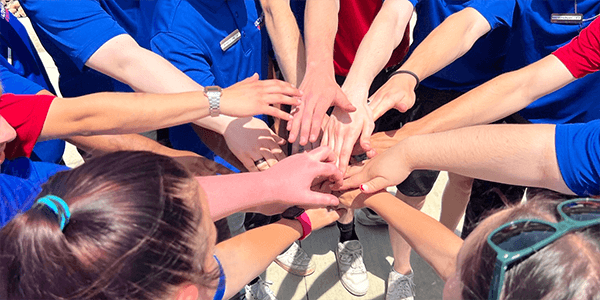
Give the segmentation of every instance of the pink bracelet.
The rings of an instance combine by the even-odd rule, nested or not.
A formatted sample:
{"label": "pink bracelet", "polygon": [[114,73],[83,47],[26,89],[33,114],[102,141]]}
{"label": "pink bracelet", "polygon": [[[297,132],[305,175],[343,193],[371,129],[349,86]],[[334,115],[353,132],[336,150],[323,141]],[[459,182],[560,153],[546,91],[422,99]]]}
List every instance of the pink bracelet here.
{"label": "pink bracelet", "polygon": [[299,240],[302,240],[306,238],[311,233],[312,229],[312,227],[310,219],[308,215],[304,211],[298,218],[297,216],[297,220],[299,220],[303,230],[303,234]]}

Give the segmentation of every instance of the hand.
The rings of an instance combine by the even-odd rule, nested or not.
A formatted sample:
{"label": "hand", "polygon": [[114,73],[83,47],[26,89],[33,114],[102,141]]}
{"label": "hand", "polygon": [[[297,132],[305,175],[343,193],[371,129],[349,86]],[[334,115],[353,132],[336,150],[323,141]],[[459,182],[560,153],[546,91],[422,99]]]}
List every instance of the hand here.
{"label": "hand", "polygon": [[308,215],[311,222],[312,231],[320,229],[338,220],[344,212],[344,209],[320,208],[316,208],[314,209],[308,209],[305,211]]}
{"label": "hand", "polygon": [[16,17],[19,18],[27,17],[24,11],[19,2],[20,1],[12,1],[8,6],[9,11]]}
{"label": "hand", "polygon": [[231,174],[235,173],[224,166],[216,162],[211,160],[192,152],[186,151],[176,151],[179,152],[176,156],[172,156],[174,160],[185,166],[194,176],[211,176],[219,174]]}
{"label": "hand", "polygon": [[[356,142],[360,135],[360,145],[363,150],[368,153],[372,151],[370,143],[370,138],[375,126],[371,110],[366,103],[366,92],[363,96],[359,95],[356,103],[362,102],[364,105],[356,105],[357,109],[355,112],[348,113],[336,107],[333,111],[321,141],[321,145],[326,145],[332,148],[339,157],[338,165],[343,174],[347,167]],[[356,95],[353,92],[348,95]]]}
{"label": "hand", "polygon": [[272,106],[274,104],[279,104],[298,105],[301,103],[299,99],[302,93],[290,84],[279,80],[258,80],[258,74],[254,75],[223,90],[220,107],[223,114],[236,117],[245,117],[262,114],[265,114],[288,121],[292,119],[291,115],[283,111]]}
{"label": "hand", "polygon": [[279,162],[278,164],[264,172],[265,177],[265,181],[277,188],[274,197],[278,203],[284,203],[290,205],[296,205],[304,207],[312,207],[337,206],[339,202],[337,198],[329,193],[320,192],[319,186],[326,185],[333,185],[336,187],[341,185],[342,175],[338,168],[333,163],[336,159],[335,155],[332,150],[327,147],[320,147],[314,150],[300,154],[293,155]]}
{"label": "hand", "polygon": [[301,146],[299,142],[299,139],[297,139],[293,142],[291,151],[290,155],[304,152],[309,151],[310,151],[319,147],[320,146],[320,142],[321,136],[330,118],[328,115],[324,115],[321,125],[321,132],[319,137],[316,142],[308,142],[305,146]]}
{"label": "hand", "polygon": [[302,99],[302,103],[295,109],[293,121],[289,123],[287,128],[290,132],[288,141],[294,144],[300,132],[300,145],[305,145],[309,142],[316,142],[318,138],[323,118],[329,108],[332,104],[347,111],[353,111],[357,109],[351,104],[335,81],[333,75],[317,68],[317,69],[308,69],[300,88],[303,93]]}
{"label": "hand", "polygon": [[374,157],[362,166],[351,166],[348,171],[345,179],[340,189],[343,190],[355,188],[360,186],[362,192],[371,194],[384,189],[390,186],[396,185],[405,180],[412,171],[406,155],[404,155],[402,144],[398,144],[387,151]]}
{"label": "hand", "polygon": [[[285,156],[279,145],[285,144],[285,140],[276,135],[263,121],[255,118],[241,118],[231,122],[225,131],[224,136],[227,145],[231,151],[249,171],[263,171],[275,165],[278,161],[283,159]],[[266,161],[255,166],[255,161],[263,159]]]}
{"label": "hand", "polygon": [[401,112],[405,112],[414,105],[416,97],[414,90],[416,83],[416,79],[408,74],[399,73],[390,78],[370,99],[370,106],[373,112],[374,119],[376,120],[391,108],[395,108]]}

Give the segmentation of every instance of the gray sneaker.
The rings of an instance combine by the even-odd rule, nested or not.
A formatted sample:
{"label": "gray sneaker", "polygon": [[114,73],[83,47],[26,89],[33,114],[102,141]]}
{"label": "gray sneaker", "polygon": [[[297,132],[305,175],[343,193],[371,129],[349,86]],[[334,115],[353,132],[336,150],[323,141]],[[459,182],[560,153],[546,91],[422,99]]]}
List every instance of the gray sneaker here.
{"label": "gray sneaker", "polygon": [[404,275],[399,273],[392,268],[392,271],[389,273],[387,285],[386,300],[414,300],[415,294],[414,273],[412,270],[408,275]]}
{"label": "gray sneaker", "polygon": [[336,259],[341,283],[350,293],[356,296],[364,296],[367,292],[369,288],[369,283],[366,268],[363,261],[363,249],[361,243],[357,240],[351,240],[343,243],[338,243],[338,246],[336,250]]}
{"label": "gray sneaker", "polygon": [[284,252],[276,257],[275,262],[285,270],[292,274],[300,276],[306,276],[310,275],[314,273],[316,268],[314,263],[302,248],[301,249],[296,241]]}
{"label": "gray sneaker", "polygon": [[355,211],[355,218],[361,225],[368,226],[380,226],[387,225],[386,221],[383,218],[376,214],[371,213],[370,211],[365,208],[363,208]]}
{"label": "gray sneaker", "polygon": [[273,292],[269,287],[274,282],[262,280],[264,279],[259,279],[255,284],[251,285],[245,285],[245,299],[250,300],[278,300]]}

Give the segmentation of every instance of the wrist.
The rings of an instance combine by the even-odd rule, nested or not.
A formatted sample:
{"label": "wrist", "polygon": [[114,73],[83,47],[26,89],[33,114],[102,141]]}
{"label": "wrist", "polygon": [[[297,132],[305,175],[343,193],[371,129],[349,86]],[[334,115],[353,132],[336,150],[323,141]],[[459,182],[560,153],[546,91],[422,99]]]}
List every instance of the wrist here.
{"label": "wrist", "polygon": [[303,233],[303,229],[301,223],[297,220],[282,219],[276,222],[277,223],[287,226],[288,227],[289,227],[295,231],[295,235],[294,236],[293,235],[294,241],[299,239],[302,237]]}
{"label": "wrist", "polygon": [[415,73],[411,71],[403,69],[401,69],[394,71],[390,76],[390,78],[398,78],[402,76],[404,79],[411,78],[413,79],[408,79],[408,82],[413,86],[412,90],[416,90],[420,84],[420,80],[419,76]]}

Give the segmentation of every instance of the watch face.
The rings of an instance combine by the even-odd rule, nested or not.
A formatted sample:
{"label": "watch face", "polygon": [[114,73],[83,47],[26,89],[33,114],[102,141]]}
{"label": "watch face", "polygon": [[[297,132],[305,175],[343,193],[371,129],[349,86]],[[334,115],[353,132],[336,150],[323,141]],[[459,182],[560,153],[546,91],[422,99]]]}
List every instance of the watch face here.
{"label": "watch face", "polygon": [[210,93],[221,93],[222,89],[218,86],[207,86],[206,88],[205,86],[205,91],[207,94]]}
{"label": "watch face", "polygon": [[305,210],[302,208],[295,206],[293,206],[289,208],[281,214],[282,217],[288,219],[295,219],[304,213]]}

